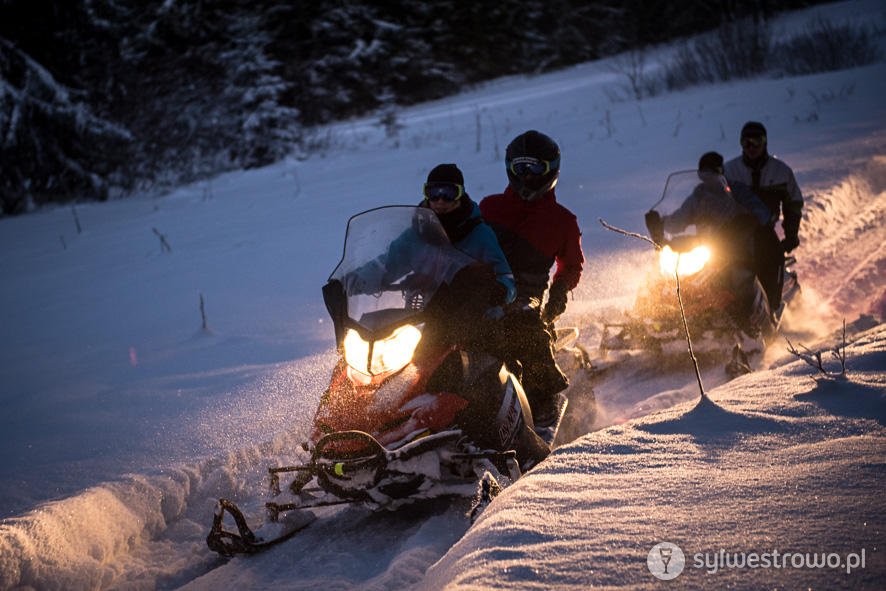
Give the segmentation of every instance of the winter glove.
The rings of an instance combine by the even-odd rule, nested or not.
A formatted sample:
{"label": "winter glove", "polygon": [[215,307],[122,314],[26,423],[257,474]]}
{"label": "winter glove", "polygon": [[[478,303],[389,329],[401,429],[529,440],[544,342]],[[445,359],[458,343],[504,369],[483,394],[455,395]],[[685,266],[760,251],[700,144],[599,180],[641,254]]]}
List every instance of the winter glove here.
{"label": "winter glove", "polygon": [[401,283],[402,288],[406,290],[414,290],[419,291],[428,290],[433,286],[435,286],[435,280],[429,276],[421,273],[413,272],[404,278]]}
{"label": "winter glove", "polygon": [[368,287],[368,281],[358,273],[354,272],[343,277],[342,281],[346,294],[353,295],[367,293]]}
{"label": "winter glove", "polygon": [[504,284],[496,280],[490,290],[490,298],[488,304],[493,307],[498,307],[500,310],[505,301],[507,294],[507,289]]}
{"label": "winter glove", "polygon": [[469,310],[476,313],[477,317],[481,316],[488,306],[500,304],[503,298],[496,300],[494,294],[501,293],[498,289],[505,290],[503,286],[497,281],[490,265],[479,263],[474,263],[463,268],[457,272],[450,283],[450,292],[453,302],[457,302],[458,307],[465,311]]}
{"label": "winter glove", "polygon": [[655,243],[661,245],[664,241],[664,224],[660,215],[657,211],[651,210],[645,214],[645,220],[646,226],[650,234],[650,236]]}
{"label": "winter glove", "polygon": [[497,306],[493,306],[488,308],[484,314],[484,318],[487,320],[496,321],[501,319],[506,315],[501,305]]}
{"label": "winter glove", "polygon": [[522,315],[539,317],[540,313],[541,303],[539,299],[534,297],[518,297],[512,302],[504,307],[506,315],[517,317]]}
{"label": "winter glove", "polygon": [[800,241],[796,235],[792,235],[790,236],[786,236],[781,242],[781,247],[783,251],[787,253],[792,251],[799,246]]}
{"label": "winter glove", "polygon": [[542,320],[546,323],[551,323],[563,313],[566,309],[568,289],[564,283],[558,281],[553,283],[549,291],[548,300],[542,313]]}

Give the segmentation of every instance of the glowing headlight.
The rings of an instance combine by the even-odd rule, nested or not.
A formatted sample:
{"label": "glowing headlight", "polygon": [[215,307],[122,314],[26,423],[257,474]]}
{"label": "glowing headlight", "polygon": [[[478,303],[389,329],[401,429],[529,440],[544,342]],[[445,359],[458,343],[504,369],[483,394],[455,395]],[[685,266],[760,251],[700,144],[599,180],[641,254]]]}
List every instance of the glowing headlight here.
{"label": "glowing headlight", "polygon": [[344,353],[346,362],[354,369],[364,374],[375,376],[381,374],[400,370],[410,362],[422,335],[419,329],[411,325],[405,325],[398,328],[387,338],[370,343],[362,339],[355,330],[349,329],[345,335],[344,344]]}
{"label": "glowing headlight", "polygon": [[698,272],[702,269],[711,257],[711,252],[709,248],[705,246],[699,246],[688,252],[682,253],[676,253],[669,246],[665,246],[661,251],[659,257],[660,269],[663,275],[674,276],[676,270],[680,276],[688,276]]}

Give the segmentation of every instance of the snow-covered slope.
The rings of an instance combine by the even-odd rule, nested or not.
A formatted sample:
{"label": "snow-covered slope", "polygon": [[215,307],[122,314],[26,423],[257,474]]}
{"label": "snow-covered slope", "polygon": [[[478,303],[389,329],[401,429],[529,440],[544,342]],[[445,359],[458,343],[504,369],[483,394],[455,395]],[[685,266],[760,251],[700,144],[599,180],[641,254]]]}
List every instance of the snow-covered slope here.
{"label": "snow-covered slope", "polygon": [[[539,468],[507,489],[457,544],[431,568],[419,589],[520,589],[657,588],[661,584],[646,565],[653,547],[666,541],[679,546],[685,557],[685,567],[678,580],[681,588],[878,588],[886,574],[886,497],[881,493],[886,470],[886,326],[862,334],[848,350],[849,378],[812,380],[817,372],[799,360],[737,379],[710,392],[710,400],[688,402],[634,421],[595,432],[560,448]],[[772,568],[729,568],[725,565],[745,564],[749,553],[768,554]],[[652,554],[652,563],[664,573],[660,555]],[[669,572],[680,572],[677,557],[673,556]],[[787,552],[804,554],[802,558],[784,557]]]}
{"label": "snow-covered slope", "polygon": [[[0,325],[4,343],[0,355],[0,587],[67,588],[211,588],[233,578],[243,587],[317,588],[395,588],[469,579],[496,586],[473,569],[501,572],[494,559],[510,560],[505,550],[470,563],[468,551],[477,540],[538,546],[535,561],[572,545],[579,556],[602,552],[587,537],[608,531],[616,558],[632,547],[646,556],[644,499],[656,498],[632,472],[648,473],[654,482],[676,484],[658,464],[666,462],[679,474],[681,458],[692,481],[748,499],[773,491],[775,503],[789,486],[774,470],[754,467],[751,459],[770,456],[824,472],[844,457],[837,430],[853,424],[844,447],[864,448],[882,464],[882,420],[842,419],[853,409],[820,401],[801,364],[785,364],[784,351],[776,346],[767,362],[779,366],[714,390],[726,380],[718,368],[705,371],[704,380],[720,407],[688,411],[697,394],[692,373],[625,372],[595,386],[600,409],[593,424],[579,403],[571,406],[573,436],[580,437],[493,505],[483,521],[447,554],[469,528],[459,507],[426,507],[427,515],[371,515],[357,509],[340,511],[265,556],[222,563],[203,544],[217,496],[257,506],[263,501],[265,467],[291,461],[334,363],[332,336],[318,291],[340,255],[345,220],[358,210],[389,203],[415,203],[427,171],[437,163],[455,161],[465,171],[468,191],[476,198],[504,188],[503,150],[511,136],[537,127],[560,141],[564,155],[558,199],[578,215],[588,262],[564,321],[581,325],[586,343],[595,346],[600,319],[630,305],[651,254],[641,245],[601,228],[596,219],[641,232],[643,212],[657,199],[668,171],[692,167],[704,150],[738,154],[738,131],[746,119],[761,119],[769,129],[771,149],[793,167],[807,200],[798,255],[804,303],[787,325],[793,342],[833,344],[832,331],[862,313],[885,314],[886,65],[799,78],[749,81],[697,88],[636,103],[611,101],[606,93],[621,80],[605,63],[590,63],[542,77],[504,79],[448,100],[401,111],[399,138],[388,138],[372,119],[330,127],[326,152],[303,162],[287,161],[260,170],[231,173],[166,196],[54,209],[0,222]],[[582,507],[578,519],[559,509],[547,514],[574,537],[512,536],[493,540],[498,519],[530,532],[539,527],[534,493],[546,500],[573,478],[583,482],[593,474],[611,494],[623,482],[638,536],[629,541],[613,507],[597,507],[596,523],[582,523],[594,498],[556,496],[554,507]],[[876,469],[853,459],[843,481],[806,479],[756,532],[780,546],[786,529],[764,524],[797,519],[804,498],[861,504]],[[841,395],[857,402],[883,385],[882,331],[878,329],[856,348]],[[546,583],[512,565],[507,585],[635,584],[626,569],[607,561],[605,568],[570,569]],[[699,502],[699,515],[670,531],[694,553],[708,548],[679,535],[698,525],[702,542],[715,541],[748,522],[701,523],[717,506]],[[883,23],[878,3],[861,1],[824,7]],[[804,521],[799,532],[825,547],[827,528]],[[868,543],[863,530],[852,530],[841,539]],[[733,467],[758,478],[734,482]],[[522,526],[512,501],[530,512]],[[210,330],[201,330],[201,293]],[[602,444],[614,449],[610,475]],[[831,523],[850,523],[849,508]],[[706,424],[724,426],[723,441]],[[164,253],[156,229],[173,249]]]}

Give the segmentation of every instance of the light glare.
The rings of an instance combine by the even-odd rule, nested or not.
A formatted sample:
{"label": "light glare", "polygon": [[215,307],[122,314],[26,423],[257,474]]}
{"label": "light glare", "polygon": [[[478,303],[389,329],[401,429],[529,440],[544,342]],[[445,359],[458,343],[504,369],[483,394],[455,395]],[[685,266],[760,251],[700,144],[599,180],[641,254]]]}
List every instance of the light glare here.
{"label": "light glare", "polygon": [[348,329],[344,341],[345,360],[354,370],[367,375],[376,375],[398,371],[409,363],[421,338],[421,331],[413,325],[405,325],[397,328],[389,337],[373,342],[371,361],[368,359],[369,355],[370,343],[362,339],[356,330]]}
{"label": "light glare", "polygon": [[699,272],[711,258],[711,250],[705,246],[698,246],[688,252],[682,253],[676,253],[669,246],[665,246],[661,251],[659,257],[660,269],[663,275],[673,276],[676,270],[680,276],[688,276]]}

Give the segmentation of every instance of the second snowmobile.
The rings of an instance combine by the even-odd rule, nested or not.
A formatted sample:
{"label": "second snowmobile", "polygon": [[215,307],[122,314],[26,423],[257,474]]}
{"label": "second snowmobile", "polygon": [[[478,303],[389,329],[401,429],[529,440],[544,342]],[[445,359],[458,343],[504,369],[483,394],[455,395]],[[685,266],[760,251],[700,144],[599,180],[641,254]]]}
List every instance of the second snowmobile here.
{"label": "second snowmobile", "polygon": [[[655,355],[660,360],[669,353],[686,353],[686,343],[680,306],[681,300],[695,352],[728,359],[725,369],[732,377],[750,371],[749,357],[763,351],[767,342],[776,334],[783,312],[800,290],[793,257],[786,258],[782,271],[782,296],[779,308],[772,311],[765,291],[744,252],[748,250],[741,235],[732,227],[724,225],[702,231],[694,225],[678,235],[666,237],[656,255],[655,268],[650,271],[638,294],[633,308],[622,321],[604,323],[600,347],[603,360],[596,363],[603,368],[607,358],[618,357],[612,352],[636,350]],[[668,178],[663,196],[655,206],[665,213],[672,211],[699,185],[698,171],[673,172]],[[677,277],[680,289],[678,300]]]}

